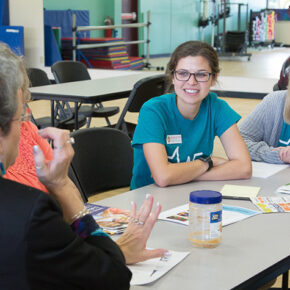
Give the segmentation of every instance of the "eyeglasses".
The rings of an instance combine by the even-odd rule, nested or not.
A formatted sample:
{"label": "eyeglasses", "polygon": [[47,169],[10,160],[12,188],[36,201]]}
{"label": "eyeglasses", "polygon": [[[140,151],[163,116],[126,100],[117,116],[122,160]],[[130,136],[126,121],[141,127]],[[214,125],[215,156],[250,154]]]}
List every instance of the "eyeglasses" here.
{"label": "eyeglasses", "polygon": [[174,71],[175,76],[177,80],[182,81],[188,81],[190,78],[192,74],[195,80],[195,81],[200,82],[205,82],[209,81],[210,76],[215,74],[206,71],[202,71],[194,73],[190,73],[189,71],[183,70],[176,70],[178,71]]}
{"label": "eyeglasses", "polygon": [[12,120],[13,121],[21,121],[19,122],[29,121],[31,120],[31,116],[32,114],[30,109],[24,105],[23,107],[23,111],[20,117]]}

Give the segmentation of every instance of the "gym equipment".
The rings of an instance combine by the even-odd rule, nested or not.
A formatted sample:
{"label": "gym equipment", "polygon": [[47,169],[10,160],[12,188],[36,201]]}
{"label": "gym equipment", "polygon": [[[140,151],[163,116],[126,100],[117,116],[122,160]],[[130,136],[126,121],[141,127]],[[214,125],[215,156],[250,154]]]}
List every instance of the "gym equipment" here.
{"label": "gym equipment", "polygon": [[[217,34],[215,44],[215,46],[218,52],[219,56],[234,57],[248,57],[248,62],[253,54],[247,53],[248,37],[248,4],[242,3],[236,3],[226,2],[226,0],[222,0],[222,3],[218,4],[219,16],[223,15],[222,20],[223,18],[223,26],[222,33],[219,33],[219,20],[217,23]],[[226,20],[230,15],[230,5],[238,5],[238,19],[237,21],[238,27],[237,31],[226,31]],[[244,31],[241,31],[241,12],[242,6],[246,8],[246,26]]]}

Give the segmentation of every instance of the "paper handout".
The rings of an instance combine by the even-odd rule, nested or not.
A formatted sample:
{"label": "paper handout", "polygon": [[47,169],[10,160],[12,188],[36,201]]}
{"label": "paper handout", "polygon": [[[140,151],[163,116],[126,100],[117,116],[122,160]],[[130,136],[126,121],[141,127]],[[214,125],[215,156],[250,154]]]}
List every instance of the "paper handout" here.
{"label": "paper handout", "polygon": [[[261,213],[262,212],[251,210],[246,208],[240,207],[235,206],[223,205],[222,210],[222,225],[225,226],[239,221],[250,217]],[[189,224],[188,220],[189,210],[189,206],[190,205],[186,204],[185,205],[179,206],[160,213],[160,214],[158,219],[177,223],[185,225]]]}
{"label": "paper handout", "polygon": [[86,206],[88,210],[92,215],[98,224],[104,231],[105,232],[111,235],[118,234],[120,234],[124,232],[128,225],[130,216],[130,211],[117,208],[114,208],[110,207],[87,203]]}
{"label": "paper handout", "polygon": [[127,266],[131,269],[133,275],[130,284],[133,285],[142,285],[150,283],[158,279],[168,272],[171,269],[183,260],[190,252],[183,252],[169,251],[167,256],[163,258],[158,258],[152,259],[132,265]]}
{"label": "paper handout", "polygon": [[252,161],[252,165],[253,171],[252,176],[255,177],[263,178],[267,178],[283,170],[289,166],[290,165],[284,164],[273,164],[262,162],[256,162]]}
{"label": "paper handout", "polygon": [[262,211],[265,213],[290,213],[290,196],[283,196],[279,197],[273,196],[271,197],[261,197],[253,198],[251,199],[254,204]]}

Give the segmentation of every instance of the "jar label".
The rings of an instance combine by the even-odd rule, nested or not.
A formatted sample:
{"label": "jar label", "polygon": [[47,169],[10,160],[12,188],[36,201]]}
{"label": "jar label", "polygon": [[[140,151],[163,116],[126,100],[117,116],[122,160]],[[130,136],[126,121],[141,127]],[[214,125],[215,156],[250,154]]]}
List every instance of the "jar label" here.
{"label": "jar label", "polygon": [[215,212],[211,212],[210,215],[210,223],[217,223],[222,221],[222,211],[217,211]]}

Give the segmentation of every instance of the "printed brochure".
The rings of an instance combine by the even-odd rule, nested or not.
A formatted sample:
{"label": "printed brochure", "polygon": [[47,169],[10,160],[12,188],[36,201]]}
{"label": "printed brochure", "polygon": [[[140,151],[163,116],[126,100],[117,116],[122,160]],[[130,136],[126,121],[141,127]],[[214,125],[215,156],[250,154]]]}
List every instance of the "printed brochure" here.
{"label": "printed brochure", "polygon": [[254,204],[264,213],[290,213],[290,196],[286,196],[280,197],[273,196],[271,197],[261,197],[253,198],[251,199]]}
{"label": "printed brochure", "polygon": [[86,206],[88,210],[92,215],[98,224],[104,231],[105,232],[111,235],[118,234],[120,234],[124,232],[128,225],[129,220],[130,216],[130,211],[117,208],[108,207],[94,204],[91,204],[87,203]]}
{"label": "printed brochure", "polygon": [[[223,205],[222,210],[222,225],[225,226],[239,221],[250,217],[261,213],[262,212],[250,210],[249,209],[235,206]],[[188,220],[189,212],[189,206],[190,205],[187,204],[177,207],[171,209],[160,213],[159,218],[161,220],[169,221],[185,225],[189,224]]]}

